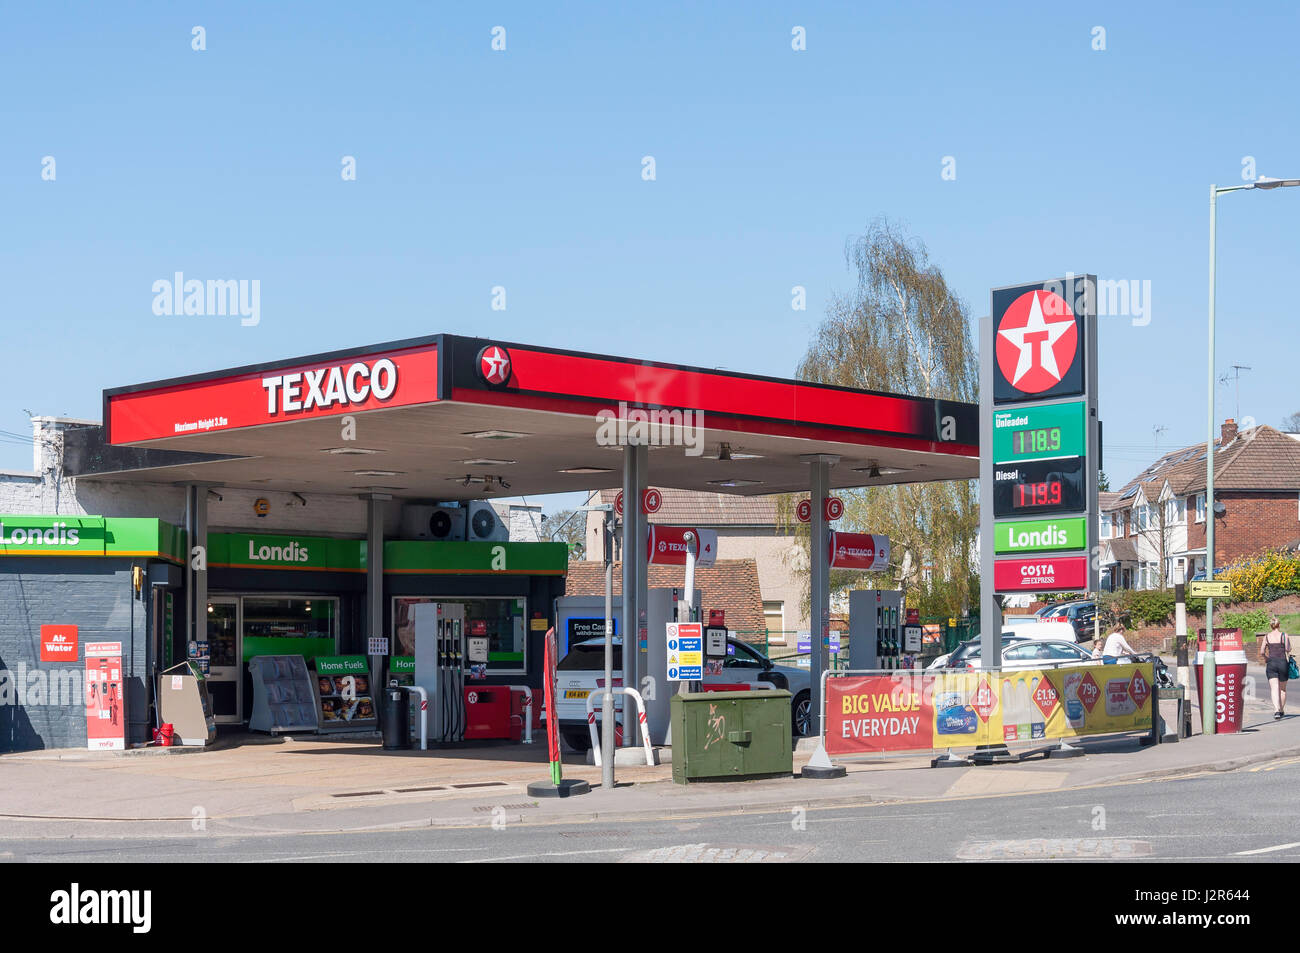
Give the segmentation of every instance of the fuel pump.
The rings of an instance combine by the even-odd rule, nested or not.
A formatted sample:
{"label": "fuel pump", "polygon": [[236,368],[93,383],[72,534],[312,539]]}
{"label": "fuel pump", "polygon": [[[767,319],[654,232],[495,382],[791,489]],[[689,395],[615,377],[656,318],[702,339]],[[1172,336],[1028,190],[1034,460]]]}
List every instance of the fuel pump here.
{"label": "fuel pump", "polygon": [[463,605],[452,603],[419,603],[412,608],[412,616],[415,638],[415,669],[414,682],[427,690],[429,701],[429,739],[434,743],[455,743],[463,740],[467,721],[464,702],[464,672],[466,661],[464,625],[465,609]]}
{"label": "fuel pump", "polygon": [[850,627],[849,665],[851,669],[896,669],[900,667],[903,650],[903,592],[894,590],[854,590],[849,593]]}

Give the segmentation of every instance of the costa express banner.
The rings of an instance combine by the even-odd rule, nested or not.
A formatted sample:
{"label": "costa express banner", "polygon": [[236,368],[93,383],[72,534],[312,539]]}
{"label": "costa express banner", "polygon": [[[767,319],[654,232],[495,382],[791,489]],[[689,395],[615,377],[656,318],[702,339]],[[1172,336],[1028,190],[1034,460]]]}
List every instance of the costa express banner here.
{"label": "costa express banner", "polygon": [[998,672],[904,673],[827,679],[826,750],[830,755],[841,755],[963,747],[1144,730],[1150,730],[1152,715],[1152,664],[1096,665],[1052,669]]}

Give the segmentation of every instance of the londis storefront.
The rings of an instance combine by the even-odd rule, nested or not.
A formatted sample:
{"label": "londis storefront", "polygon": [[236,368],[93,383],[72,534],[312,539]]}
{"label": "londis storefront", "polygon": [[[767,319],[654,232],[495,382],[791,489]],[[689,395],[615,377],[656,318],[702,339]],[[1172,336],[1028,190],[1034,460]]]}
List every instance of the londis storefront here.
{"label": "londis storefront", "polygon": [[[252,689],[247,662],[261,655],[302,655],[310,667],[320,658],[354,657],[364,660],[369,648],[364,631],[366,592],[366,541],[304,536],[211,533],[206,640],[185,648],[206,672],[218,724],[239,724],[248,720]],[[467,631],[489,638],[485,685],[517,683],[540,687],[542,641],[556,598],[562,594],[568,553],[565,544],[451,541],[394,541],[383,544],[384,630],[390,634],[390,667],[405,674],[415,651],[410,611],[415,604],[433,601],[463,605]],[[355,711],[338,712],[346,721]]]}
{"label": "londis storefront", "polygon": [[146,740],[152,720],[147,674],[157,670],[175,644],[185,546],[181,530],[160,519],[89,516],[0,515],[0,752],[60,747],[86,747],[88,713],[101,714],[87,694],[87,657],[91,646],[117,646],[113,672],[121,675],[122,695],[101,711],[124,738]]}
{"label": "londis storefront", "polygon": [[[0,516],[0,751],[86,745],[85,697],[55,697],[48,686],[81,684],[88,644],[122,644],[125,744],[146,742],[152,734],[157,675],[187,658],[203,673],[218,725],[247,725],[254,701],[250,661],[262,656],[301,656],[324,685],[331,674],[366,672],[359,684],[368,688],[372,662],[366,635],[367,541],[306,535],[210,532],[207,551],[206,626],[188,639],[184,630],[186,541],[184,531],[163,520],[98,517]],[[400,675],[410,670],[414,644],[409,615],[416,604],[432,601],[462,605],[467,629],[489,640],[484,684],[540,684],[542,641],[557,596],[562,595],[568,551],[562,543],[391,541],[384,543],[384,630],[390,634],[391,658],[381,663]],[[329,693],[319,706],[322,719],[344,728],[355,718],[359,729],[374,725],[374,693],[360,692],[344,704]],[[58,632],[59,645],[47,644]]]}

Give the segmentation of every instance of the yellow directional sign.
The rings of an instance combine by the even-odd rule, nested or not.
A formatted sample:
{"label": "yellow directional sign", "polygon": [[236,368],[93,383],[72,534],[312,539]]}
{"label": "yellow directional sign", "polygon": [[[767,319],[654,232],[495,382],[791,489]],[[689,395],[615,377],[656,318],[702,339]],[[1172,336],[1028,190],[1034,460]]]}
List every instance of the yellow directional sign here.
{"label": "yellow directional sign", "polygon": [[1203,597],[1226,598],[1231,596],[1231,581],[1193,581],[1188,584],[1189,594],[1194,597]]}

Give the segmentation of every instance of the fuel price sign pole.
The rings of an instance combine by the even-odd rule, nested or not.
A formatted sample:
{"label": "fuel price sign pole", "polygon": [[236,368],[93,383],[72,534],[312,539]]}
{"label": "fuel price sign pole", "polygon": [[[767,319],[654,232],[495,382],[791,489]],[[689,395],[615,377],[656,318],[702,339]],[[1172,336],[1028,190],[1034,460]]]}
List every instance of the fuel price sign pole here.
{"label": "fuel price sign pole", "polygon": [[1096,276],[1067,274],[1066,278],[992,289],[990,316],[981,319],[980,466],[981,655],[987,667],[1000,666],[1002,618],[998,595],[1068,591],[1097,592],[1098,474],[1101,466],[1097,390]]}

